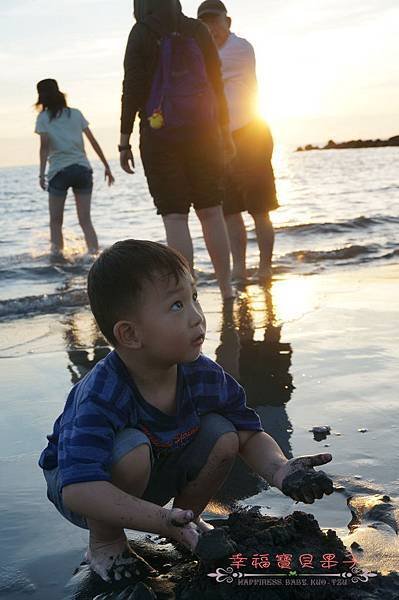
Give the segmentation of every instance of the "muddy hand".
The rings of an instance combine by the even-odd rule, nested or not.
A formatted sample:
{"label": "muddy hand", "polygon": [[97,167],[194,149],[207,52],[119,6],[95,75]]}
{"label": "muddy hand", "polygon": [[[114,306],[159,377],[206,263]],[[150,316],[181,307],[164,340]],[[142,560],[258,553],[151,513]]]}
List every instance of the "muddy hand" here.
{"label": "muddy hand", "polygon": [[194,519],[194,513],[190,510],[185,510],[174,508],[169,511],[167,522],[167,531],[165,532],[166,536],[180,543],[188,549],[193,551],[197,545],[200,537],[200,530]]}
{"label": "muddy hand", "polygon": [[311,504],[316,499],[321,499],[325,493],[327,496],[333,492],[333,484],[331,479],[322,471],[316,471],[314,467],[326,464],[332,460],[331,454],[320,454],[291,459],[274,474],[273,481],[274,485],[280,489],[283,493],[297,501]]}

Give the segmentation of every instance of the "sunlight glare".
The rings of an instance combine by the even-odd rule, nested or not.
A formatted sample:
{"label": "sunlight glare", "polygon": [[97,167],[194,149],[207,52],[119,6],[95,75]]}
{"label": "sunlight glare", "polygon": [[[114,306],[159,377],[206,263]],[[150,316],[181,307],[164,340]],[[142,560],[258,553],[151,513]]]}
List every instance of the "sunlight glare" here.
{"label": "sunlight glare", "polygon": [[309,277],[298,277],[291,279],[285,279],[274,281],[272,292],[274,309],[276,321],[284,323],[296,320],[315,309],[316,303],[316,291],[314,281]]}

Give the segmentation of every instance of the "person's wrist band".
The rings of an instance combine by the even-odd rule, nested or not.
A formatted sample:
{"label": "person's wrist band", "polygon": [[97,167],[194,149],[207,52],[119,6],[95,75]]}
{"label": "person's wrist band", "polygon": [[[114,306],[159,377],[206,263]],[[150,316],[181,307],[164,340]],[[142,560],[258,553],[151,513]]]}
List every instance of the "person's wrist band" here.
{"label": "person's wrist band", "polygon": [[129,150],[131,149],[131,145],[129,144],[125,145],[118,145],[118,148],[119,152],[126,151],[124,150]]}

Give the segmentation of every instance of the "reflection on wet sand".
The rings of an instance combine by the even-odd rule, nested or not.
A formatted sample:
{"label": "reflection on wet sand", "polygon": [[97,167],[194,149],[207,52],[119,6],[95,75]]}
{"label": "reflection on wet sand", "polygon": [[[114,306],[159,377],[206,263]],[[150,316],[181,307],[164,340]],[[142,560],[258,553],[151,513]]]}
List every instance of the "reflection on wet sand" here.
{"label": "reflection on wet sand", "polygon": [[[294,388],[290,372],[292,349],[291,344],[281,342],[282,324],[277,323],[273,303],[272,290],[259,289],[259,293],[255,295],[243,291],[235,304],[230,302],[224,306],[221,333],[221,342],[216,351],[216,361],[229,373],[239,381],[246,391],[248,405],[255,409],[260,416],[264,430],[277,441],[287,458],[292,458],[290,440],[292,428],[284,406],[290,399]],[[242,460],[238,459],[222,489],[217,496],[218,502],[229,503],[257,494],[267,485],[251,472]],[[262,340],[255,340],[259,331],[264,332]]]}
{"label": "reflection on wet sand", "polygon": [[80,312],[67,315],[63,318],[64,326],[64,337],[67,353],[70,361],[67,367],[71,375],[71,381],[74,385],[81,379],[102,359],[112,350],[99,330],[93,316],[89,313],[84,313]]}

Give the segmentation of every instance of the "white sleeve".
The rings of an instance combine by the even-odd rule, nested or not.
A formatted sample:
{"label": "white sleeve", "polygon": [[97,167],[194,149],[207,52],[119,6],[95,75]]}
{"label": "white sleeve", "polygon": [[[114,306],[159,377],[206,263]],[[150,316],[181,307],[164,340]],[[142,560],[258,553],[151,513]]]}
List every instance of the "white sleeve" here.
{"label": "white sleeve", "polygon": [[35,128],[35,133],[39,134],[43,133],[47,133],[47,129],[44,116],[43,117],[43,113],[41,113],[37,116]]}
{"label": "white sleeve", "polygon": [[82,130],[86,129],[89,125],[89,123],[81,112],[79,110],[79,114],[81,119]]}
{"label": "white sleeve", "polygon": [[255,52],[253,47],[248,41],[245,47],[245,52],[243,53],[245,56],[245,61],[248,71],[253,70],[254,75],[256,71],[256,63]]}

